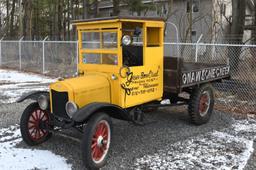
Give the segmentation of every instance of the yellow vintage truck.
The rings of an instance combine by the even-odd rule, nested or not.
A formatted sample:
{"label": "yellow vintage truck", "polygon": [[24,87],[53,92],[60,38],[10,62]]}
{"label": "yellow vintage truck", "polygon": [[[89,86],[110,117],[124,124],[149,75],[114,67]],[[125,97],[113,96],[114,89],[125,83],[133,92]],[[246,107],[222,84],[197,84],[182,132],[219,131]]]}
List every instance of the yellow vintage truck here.
{"label": "yellow vintage truck", "polygon": [[[74,21],[77,28],[79,44],[79,56],[78,73],[75,77],[64,79],[60,79],[56,82],[50,85],[49,91],[44,91],[32,92],[21,97],[17,102],[21,102],[27,99],[32,99],[36,101],[29,105],[24,111],[21,117],[20,124],[21,132],[24,142],[30,145],[36,145],[46,141],[50,137],[52,133],[60,129],[74,128],[83,134],[81,145],[82,159],[87,169],[101,168],[106,162],[111,144],[112,132],[112,125],[111,118],[115,118],[130,121],[139,124],[143,124],[143,114],[153,108],[171,106],[184,105],[188,105],[188,111],[191,117],[192,122],[198,125],[206,123],[209,119],[212,113],[214,104],[214,92],[210,82],[219,81],[229,77],[229,72],[230,68],[228,64],[206,64],[197,62],[184,62],[182,56],[178,57],[164,57],[164,21],[160,18],[120,17],[113,17]],[[162,99],[169,99],[171,103],[161,104]],[[180,93],[185,93],[189,96],[188,98],[179,96]]]}

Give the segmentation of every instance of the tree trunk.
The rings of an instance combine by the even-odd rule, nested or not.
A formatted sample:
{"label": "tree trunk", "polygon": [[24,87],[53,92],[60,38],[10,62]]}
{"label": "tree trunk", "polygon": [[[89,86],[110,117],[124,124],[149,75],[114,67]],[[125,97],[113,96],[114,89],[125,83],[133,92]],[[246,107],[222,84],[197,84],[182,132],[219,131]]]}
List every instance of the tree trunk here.
{"label": "tree trunk", "polygon": [[2,11],[0,9],[0,35],[2,32]]}
{"label": "tree trunk", "polygon": [[62,30],[63,24],[62,26],[63,22],[62,23],[63,19],[63,0],[59,0],[58,3],[58,27],[57,32],[58,36],[58,40],[61,40],[62,38]]}
{"label": "tree trunk", "polygon": [[[74,20],[75,18],[75,12],[74,5],[75,5],[73,0],[71,0],[70,8],[71,14],[71,20]],[[74,39],[73,36],[74,38],[73,34],[73,30],[75,29],[71,28],[70,31],[70,39],[72,40]]]}
{"label": "tree trunk", "polygon": [[188,8],[190,8],[189,15],[189,24],[188,22],[189,26],[188,32],[189,31],[190,42],[192,42],[192,32],[193,18],[193,11],[192,13],[193,9],[192,10],[193,6],[193,0],[190,0],[190,4],[189,2],[190,7]]}
{"label": "tree trunk", "polygon": [[[230,43],[237,44],[242,44],[243,42],[243,37],[245,22],[245,17],[246,1],[242,0],[232,0],[232,20],[230,36]],[[231,72],[235,74],[237,73],[239,64],[239,59],[241,52],[241,47],[230,47],[229,50],[229,55],[231,68]]]}
{"label": "tree trunk", "polygon": [[9,0],[6,0],[6,31],[5,31],[8,36],[9,34],[9,9],[10,3],[9,5]]}
{"label": "tree trunk", "polygon": [[19,8],[18,13],[19,19],[18,23],[19,21],[19,33],[18,34],[20,38],[22,36],[24,32],[23,27],[24,29],[23,22],[24,14],[23,10],[24,12],[22,4],[22,0],[19,0]]}
{"label": "tree trunk", "polygon": [[14,18],[15,10],[16,0],[12,0],[12,8],[11,12],[10,27],[10,36],[13,35],[14,35]]}
{"label": "tree trunk", "polygon": [[34,2],[36,3],[36,9],[35,7],[34,12],[36,16],[33,18],[35,18],[34,27],[34,37],[35,35],[37,40],[38,39],[42,36],[40,29],[41,30],[44,28],[40,28],[40,23],[41,25],[40,20],[40,10],[41,10],[40,8],[39,1]]}
{"label": "tree trunk", "polygon": [[53,14],[54,18],[53,19],[53,32],[54,40],[55,40],[59,39],[57,38],[58,32],[58,6],[57,8],[58,4],[58,1],[55,1],[54,3]]}
{"label": "tree trunk", "polygon": [[63,40],[66,40],[66,36],[67,34],[66,29],[67,31],[66,27],[67,29],[67,24],[66,26],[67,22],[67,11],[65,3],[66,4],[67,4],[65,0],[64,0],[63,9]]}
{"label": "tree trunk", "polygon": [[247,3],[243,0],[232,0],[232,17],[231,34],[231,38],[232,36],[231,42],[234,43],[242,43],[243,37],[244,28],[245,22],[245,3]]}
{"label": "tree trunk", "polygon": [[51,36],[49,37],[54,39],[54,22],[53,24],[55,17],[55,16],[53,12],[54,12],[54,4],[49,2],[48,0],[49,14],[50,15],[49,18],[50,18],[48,22],[49,26],[49,34],[47,35]]}
{"label": "tree trunk", "polygon": [[[256,5],[253,7],[255,8],[254,9],[254,13],[253,22],[252,37],[252,44],[256,44]],[[256,4],[256,2],[256,0],[254,0],[254,5],[255,3]]]}
{"label": "tree trunk", "polygon": [[88,14],[89,8],[89,0],[83,0],[83,19],[85,19],[89,18],[89,12]]}
{"label": "tree trunk", "polygon": [[[253,13],[254,11],[253,18],[253,24],[252,35],[251,40],[253,45],[254,44],[255,46],[256,42],[256,5],[254,5],[254,9]],[[250,50],[252,57],[251,68],[254,69],[256,68],[256,49],[254,48],[250,48]],[[254,4],[256,4],[256,0],[254,0]]]}
{"label": "tree trunk", "polygon": [[24,32],[23,34],[26,39],[31,39],[32,35],[31,34],[32,27],[31,29],[32,25],[32,6],[33,8],[32,0],[23,0],[24,12],[24,17],[23,21],[24,25]]}
{"label": "tree trunk", "polygon": [[70,4],[70,0],[67,0],[67,39],[70,40],[70,19],[71,11]]}
{"label": "tree trunk", "polygon": [[120,12],[120,0],[113,0],[113,16],[118,16]]}
{"label": "tree trunk", "polygon": [[75,5],[76,9],[75,7],[75,19],[79,19],[79,13],[80,7],[79,0],[76,0]]}
{"label": "tree trunk", "polygon": [[[76,0],[74,4],[72,4],[76,7],[74,9],[74,6],[72,12],[73,10],[72,16],[74,21],[75,18],[75,20],[79,19],[79,15],[80,5],[79,0]],[[76,39],[76,34],[77,32],[75,28],[73,26],[72,29],[72,34],[71,32],[72,36],[71,35],[73,41],[74,40]]]}
{"label": "tree trunk", "polygon": [[98,9],[99,11],[98,6],[98,0],[94,0],[94,14],[93,15],[95,19],[98,15]]}

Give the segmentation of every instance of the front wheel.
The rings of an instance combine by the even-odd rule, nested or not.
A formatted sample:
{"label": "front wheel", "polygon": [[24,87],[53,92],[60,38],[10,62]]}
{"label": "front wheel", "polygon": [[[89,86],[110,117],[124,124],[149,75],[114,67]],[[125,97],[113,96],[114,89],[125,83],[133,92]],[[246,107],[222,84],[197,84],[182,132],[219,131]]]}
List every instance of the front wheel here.
{"label": "front wheel", "polygon": [[212,113],[214,104],[214,94],[212,86],[210,84],[206,84],[199,87],[194,90],[190,97],[190,101],[188,107],[188,111],[191,117],[193,123],[199,125],[203,124],[208,122]]}
{"label": "front wheel", "polygon": [[49,122],[49,115],[48,111],[45,111],[41,109],[40,108],[38,104],[39,103],[32,103],[25,109],[21,117],[20,124],[20,129],[23,140],[26,144],[31,145],[29,146],[37,145],[44,142],[50,138],[51,137],[51,133],[47,130],[42,128],[42,124],[43,124],[47,125]]}
{"label": "front wheel", "polygon": [[112,126],[112,122],[110,118],[107,114],[100,112],[102,113],[97,113],[91,117],[85,129],[81,144],[82,154],[82,158],[85,165],[88,169],[98,169],[104,166],[106,162],[109,152],[111,141]]}

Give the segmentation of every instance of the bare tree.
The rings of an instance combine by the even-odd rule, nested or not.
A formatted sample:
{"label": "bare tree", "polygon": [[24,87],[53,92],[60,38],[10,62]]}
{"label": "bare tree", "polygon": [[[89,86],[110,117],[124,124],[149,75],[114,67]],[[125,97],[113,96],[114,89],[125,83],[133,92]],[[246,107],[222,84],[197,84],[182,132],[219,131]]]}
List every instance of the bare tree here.
{"label": "bare tree", "polygon": [[32,0],[23,0],[24,15],[23,24],[24,22],[23,28],[24,26],[23,33],[24,37],[27,39],[31,39],[32,37],[32,14],[33,16],[32,9],[33,7]]}
{"label": "bare tree", "polygon": [[18,5],[19,3],[18,8],[18,22],[19,28],[18,35],[20,38],[23,34],[24,32],[23,28],[24,30],[24,26],[23,23],[24,25],[23,19],[24,21],[23,17],[24,19],[24,12],[22,2],[22,0],[19,0]]}
{"label": "bare tree", "polygon": [[[241,44],[243,43],[243,36],[245,24],[245,17],[246,1],[244,0],[232,0],[232,19],[231,30],[229,39],[230,43]],[[241,47],[230,47],[229,50],[229,56],[230,60],[231,68],[232,73],[236,73],[238,71],[239,61],[239,57],[241,53]]]}
{"label": "bare tree", "polygon": [[253,22],[252,37],[252,43],[255,44],[256,44],[256,0],[254,0],[254,13]]}
{"label": "bare tree", "polygon": [[62,38],[63,20],[63,0],[58,0],[58,13],[57,11],[58,15],[57,17],[58,23],[57,30],[58,40],[61,40]]}
{"label": "bare tree", "polygon": [[98,9],[99,1],[98,0],[94,0],[92,4],[93,4],[93,16],[96,18],[98,16],[99,12],[99,7]]}
{"label": "bare tree", "polygon": [[118,16],[120,12],[120,0],[113,0],[113,16]]}
{"label": "bare tree", "polygon": [[10,5],[9,0],[6,0],[6,16],[5,20],[6,26],[6,31],[5,31],[8,36],[9,34],[9,15],[10,11],[9,13],[9,7]]}
{"label": "bare tree", "polygon": [[83,19],[85,19],[89,17],[88,10],[89,12],[89,0],[83,0]]}
{"label": "bare tree", "polygon": [[12,0],[12,6],[11,13],[10,26],[9,24],[10,28],[10,34],[11,36],[14,32],[14,20],[15,10],[16,0]]}
{"label": "bare tree", "polygon": [[0,34],[2,34],[1,30],[2,28],[2,9],[1,5],[2,7],[2,2],[0,0]]}

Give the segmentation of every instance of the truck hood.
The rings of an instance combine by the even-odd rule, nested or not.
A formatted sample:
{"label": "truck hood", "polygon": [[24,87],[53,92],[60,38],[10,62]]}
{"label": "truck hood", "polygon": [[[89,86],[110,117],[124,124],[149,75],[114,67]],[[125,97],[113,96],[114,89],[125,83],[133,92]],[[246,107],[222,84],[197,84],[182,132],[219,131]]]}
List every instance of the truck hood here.
{"label": "truck hood", "polygon": [[91,102],[110,102],[110,84],[107,75],[103,74],[91,73],[86,74],[86,75],[78,77],[67,79],[60,81],[57,82],[50,85],[51,90],[54,90],[60,92],[68,92],[69,100],[75,101],[80,107],[81,107]]}
{"label": "truck hood", "polygon": [[86,74],[86,75],[79,77],[71,78],[60,81],[54,82],[56,83],[51,84],[51,89],[53,89],[57,91],[67,91],[71,90],[74,92],[78,92],[78,90],[81,94],[81,92],[94,90],[98,88],[102,88],[109,87],[109,83],[107,77],[108,76],[97,74]]}
{"label": "truck hood", "polygon": [[102,88],[109,87],[109,83],[107,77],[102,75],[96,74],[89,74],[84,76],[73,78],[67,79],[60,82],[67,86],[71,88],[75,92],[79,91],[80,92],[89,91],[94,90],[98,88]]}

